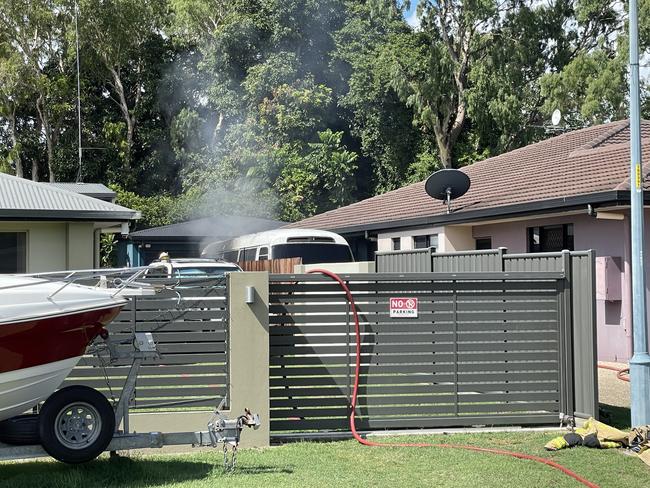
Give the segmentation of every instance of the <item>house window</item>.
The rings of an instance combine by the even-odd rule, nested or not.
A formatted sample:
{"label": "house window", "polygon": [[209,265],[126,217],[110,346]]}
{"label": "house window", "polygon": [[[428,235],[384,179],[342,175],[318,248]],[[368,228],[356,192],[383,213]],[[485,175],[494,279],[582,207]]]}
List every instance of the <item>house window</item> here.
{"label": "house window", "polygon": [[27,250],[26,248],[27,236],[26,232],[0,232],[0,273],[26,273],[26,262]]}
{"label": "house window", "polygon": [[413,245],[414,249],[421,249],[430,247],[430,236],[428,235],[423,235],[421,236],[414,236],[413,239]]}
{"label": "house window", "polygon": [[492,249],[492,242],[491,237],[484,237],[482,238],[478,238],[474,241],[476,241],[476,250],[488,250]]}
{"label": "house window", "polygon": [[401,238],[397,237],[398,238],[393,238],[391,239],[392,243],[392,249],[393,251],[397,251],[401,250]]}
{"label": "house window", "polygon": [[438,246],[438,235],[437,234],[433,235],[429,235],[413,236],[413,248],[415,249],[432,248],[433,252],[435,252]]}
{"label": "house window", "polygon": [[573,224],[561,224],[559,225],[532,227],[528,228],[528,252],[558,252],[564,250],[574,251],[574,241]]}

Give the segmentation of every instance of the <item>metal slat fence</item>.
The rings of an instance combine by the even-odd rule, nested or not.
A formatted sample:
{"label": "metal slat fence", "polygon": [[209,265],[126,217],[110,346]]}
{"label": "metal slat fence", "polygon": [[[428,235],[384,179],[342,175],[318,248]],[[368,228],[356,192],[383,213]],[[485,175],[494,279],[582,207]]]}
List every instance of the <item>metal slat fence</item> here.
{"label": "metal slat fence", "polygon": [[[361,374],[357,423],[359,429],[396,429],[479,425],[548,424],[557,422],[559,413],[571,410],[570,399],[561,393],[572,372],[563,366],[570,330],[565,300],[566,290],[563,273],[476,273],[468,274],[416,273],[410,274],[388,274],[344,275],[354,295],[362,323]],[[270,351],[271,429],[275,435],[293,431],[347,430],[355,351],[354,327],[348,302],[338,285],[323,277],[312,275],[270,275]],[[418,318],[389,318],[390,297],[418,298]]]}
{"label": "metal slat fence", "polygon": [[[158,359],[145,361],[137,380],[134,408],[152,408],[213,406],[226,394],[228,381],[227,352],[228,320],[226,282],[222,279],[183,279],[182,282],[167,280],[148,280],[157,284],[172,285],[174,289],[165,289],[153,296],[132,297],[116,319],[108,328],[112,338],[121,341],[120,349],[132,348],[133,332],[152,332],[160,355]],[[118,397],[127,375],[130,364],[126,361],[109,364],[108,353],[98,356],[84,356],[63,385],[82,384],[98,389],[108,397]]]}

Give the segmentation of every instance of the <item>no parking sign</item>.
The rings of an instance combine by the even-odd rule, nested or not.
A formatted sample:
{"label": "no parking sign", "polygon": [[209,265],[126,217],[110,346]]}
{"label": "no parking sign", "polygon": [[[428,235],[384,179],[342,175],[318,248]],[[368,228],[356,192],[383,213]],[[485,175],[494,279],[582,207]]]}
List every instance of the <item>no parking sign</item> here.
{"label": "no parking sign", "polygon": [[389,305],[390,307],[390,318],[418,318],[418,298],[399,297],[395,297],[390,299]]}

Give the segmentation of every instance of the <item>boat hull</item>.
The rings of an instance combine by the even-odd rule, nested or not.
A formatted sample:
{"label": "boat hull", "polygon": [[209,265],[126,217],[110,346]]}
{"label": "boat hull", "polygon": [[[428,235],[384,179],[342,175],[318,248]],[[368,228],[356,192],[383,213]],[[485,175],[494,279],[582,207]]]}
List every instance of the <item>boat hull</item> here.
{"label": "boat hull", "polygon": [[58,388],[81,358],[78,356],[27,368],[0,373],[0,421],[19,415],[48,397]]}
{"label": "boat hull", "polygon": [[89,343],[99,334],[103,327],[112,321],[122,308],[122,304],[117,305],[111,304],[100,308],[56,315],[0,325],[0,374],[55,362],[82,356]]}
{"label": "boat hull", "polygon": [[35,318],[0,324],[0,421],[19,415],[45,399],[55,391],[65,379],[84,353],[87,347],[108,323],[116,317],[123,305],[111,303],[92,309]]}

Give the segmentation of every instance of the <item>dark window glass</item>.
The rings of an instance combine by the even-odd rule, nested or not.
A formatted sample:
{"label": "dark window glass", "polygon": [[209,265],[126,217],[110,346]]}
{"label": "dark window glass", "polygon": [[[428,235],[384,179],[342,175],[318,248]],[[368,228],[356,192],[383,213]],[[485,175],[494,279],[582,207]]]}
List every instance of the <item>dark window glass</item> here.
{"label": "dark window glass", "polygon": [[476,250],[487,250],[492,249],[492,242],[491,237],[487,237],[483,238],[477,238],[476,241]]}
{"label": "dark window glass", "polygon": [[258,260],[268,260],[268,247],[261,247],[259,251]]}
{"label": "dark window glass", "polygon": [[245,261],[254,261],[255,259],[256,252],[256,248],[251,248],[243,250],[243,257],[240,257],[240,260]]}
{"label": "dark window glass", "polygon": [[397,237],[399,238],[392,238],[392,250],[396,251],[401,250],[401,238]]}
{"label": "dark window glass", "polygon": [[283,244],[272,246],[272,259],[278,259],[300,257],[302,258],[302,264],[324,263],[345,262],[352,262],[353,260],[349,246],[341,244],[336,244],[307,243],[303,244]]}
{"label": "dark window glass", "polygon": [[574,251],[574,245],[573,224],[563,224],[559,225],[545,226],[528,228],[528,252],[558,252],[564,250]]}
{"label": "dark window glass", "polygon": [[425,235],[423,236],[414,236],[413,238],[414,248],[417,249],[427,248],[430,247],[430,237],[429,235]]}
{"label": "dark window glass", "polygon": [[233,262],[237,261],[238,255],[238,251],[236,250],[230,250],[232,251],[227,251],[223,254],[223,258],[227,261]]}
{"label": "dark window glass", "polygon": [[26,233],[22,232],[13,233],[5,232],[0,232],[0,273],[26,273]]}

